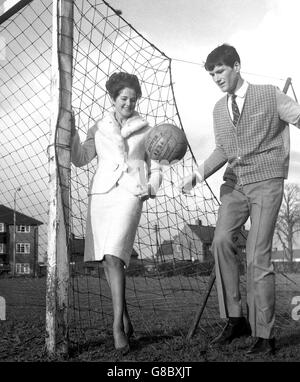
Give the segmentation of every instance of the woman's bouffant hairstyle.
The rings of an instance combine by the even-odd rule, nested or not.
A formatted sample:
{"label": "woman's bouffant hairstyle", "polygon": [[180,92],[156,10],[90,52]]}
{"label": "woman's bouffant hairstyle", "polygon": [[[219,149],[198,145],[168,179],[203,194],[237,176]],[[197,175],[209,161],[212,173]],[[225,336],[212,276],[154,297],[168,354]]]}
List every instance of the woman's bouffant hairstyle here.
{"label": "woman's bouffant hairstyle", "polygon": [[123,89],[127,87],[135,90],[137,99],[139,99],[142,95],[142,93],[139,81],[136,75],[127,73],[125,72],[118,72],[120,73],[115,73],[110,76],[106,83],[106,88],[110,96],[114,101],[122,90]]}
{"label": "woman's bouffant hairstyle", "polygon": [[234,47],[227,44],[223,44],[214,49],[207,57],[206,61],[204,65],[204,66],[207,71],[212,71],[217,66],[226,65],[231,67],[232,69],[236,61],[237,62],[240,63],[240,58],[235,48]]}

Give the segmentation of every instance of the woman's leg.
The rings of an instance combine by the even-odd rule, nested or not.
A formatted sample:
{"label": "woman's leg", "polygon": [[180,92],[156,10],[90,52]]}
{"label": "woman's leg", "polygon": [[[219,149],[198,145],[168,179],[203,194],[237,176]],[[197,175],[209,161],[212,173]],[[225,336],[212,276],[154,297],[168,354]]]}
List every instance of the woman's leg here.
{"label": "woman's leg", "polygon": [[[124,331],[128,338],[133,334],[133,325],[132,325],[128,311],[125,294],[124,296],[124,304],[123,319]],[[108,268],[104,262],[104,270],[106,278],[110,288],[111,288],[111,286]],[[125,276],[124,283],[124,288],[126,291],[126,278]]]}
{"label": "woman's leg", "polygon": [[[133,326],[131,322],[127,307],[126,298],[124,300],[124,308],[123,317],[124,331],[128,338],[128,339],[132,336],[133,332]],[[126,278],[125,281],[126,283]]]}
{"label": "woman's leg", "polygon": [[117,349],[122,348],[128,345],[128,339],[125,333],[124,328],[123,317],[125,309],[126,304],[125,299],[125,274],[124,263],[118,258],[114,256],[110,255],[105,255],[103,263],[105,271],[106,277],[107,277],[111,292],[113,308],[114,319],[113,324],[113,331],[115,348]]}

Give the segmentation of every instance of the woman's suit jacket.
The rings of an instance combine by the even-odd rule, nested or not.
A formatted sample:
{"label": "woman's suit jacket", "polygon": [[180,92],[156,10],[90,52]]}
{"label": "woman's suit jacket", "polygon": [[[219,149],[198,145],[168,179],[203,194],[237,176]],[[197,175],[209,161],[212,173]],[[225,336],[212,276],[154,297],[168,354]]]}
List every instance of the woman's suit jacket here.
{"label": "woman's suit jacket", "polygon": [[72,140],[72,149],[71,158],[75,166],[80,167],[84,166],[97,156],[97,167],[91,184],[89,190],[89,194],[97,194],[106,193],[118,183],[127,189],[135,195],[138,195],[141,186],[151,185],[151,196],[155,195],[162,181],[161,168],[159,164],[155,161],[150,160],[147,155],[145,145],[145,139],[151,128],[146,120],[141,118],[136,111],[133,116],[129,118],[121,129],[116,120],[113,113],[109,113],[101,120],[88,130],[86,141],[82,145],[77,131]]}

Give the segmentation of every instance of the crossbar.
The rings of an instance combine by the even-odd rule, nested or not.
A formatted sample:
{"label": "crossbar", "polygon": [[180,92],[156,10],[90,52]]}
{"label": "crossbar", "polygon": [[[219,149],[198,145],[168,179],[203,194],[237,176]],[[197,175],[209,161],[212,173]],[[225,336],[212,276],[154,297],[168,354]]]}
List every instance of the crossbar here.
{"label": "crossbar", "polygon": [[0,24],[4,23],[7,20],[13,15],[16,13],[31,2],[34,0],[7,0],[1,5],[0,6]]}

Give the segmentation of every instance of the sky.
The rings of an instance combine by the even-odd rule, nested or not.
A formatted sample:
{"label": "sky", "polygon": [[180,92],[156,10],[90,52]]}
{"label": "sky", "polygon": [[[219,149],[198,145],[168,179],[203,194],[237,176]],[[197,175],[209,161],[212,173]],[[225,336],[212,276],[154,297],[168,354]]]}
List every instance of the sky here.
{"label": "sky", "polygon": [[[214,139],[212,127],[212,110],[216,101],[223,95],[203,68],[203,63],[210,52],[217,46],[223,43],[228,43],[235,46],[241,58],[242,75],[248,81],[254,83],[270,83],[283,88],[286,78],[291,77],[296,96],[300,99],[300,84],[299,61],[300,55],[298,47],[300,4],[299,0],[151,0],[107,0],[111,6],[122,11],[122,17],[159,49],[172,59],[172,72],[175,95],[184,129],[198,162],[205,159],[214,147]],[[291,125],[291,156],[289,182],[300,183],[300,131]],[[211,177],[214,191],[222,180],[223,167],[218,173]],[[288,95],[294,96],[290,88]]]}
{"label": "sky", "polygon": [[[300,8],[300,0],[134,0],[106,0],[111,6],[122,11],[122,17],[161,51],[172,59],[172,75],[176,100],[183,126],[192,149],[198,162],[202,162],[214,148],[214,139],[212,125],[212,111],[215,103],[223,95],[203,67],[203,63],[212,49],[225,42],[235,46],[240,55],[243,77],[252,83],[271,83],[283,88],[286,78],[291,76],[295,93],[300,98],[299,50],[297,42]],[[291,155],[289,181],[300,184],[299,172],[300,168],[300,131],[291,125]],[[219,172],[212,176],[209,182],[216,193],[222,179],[223,167]],[[4,1],[0,0],[0,8]],[[289,95],[293,95],[290,90]]]}

